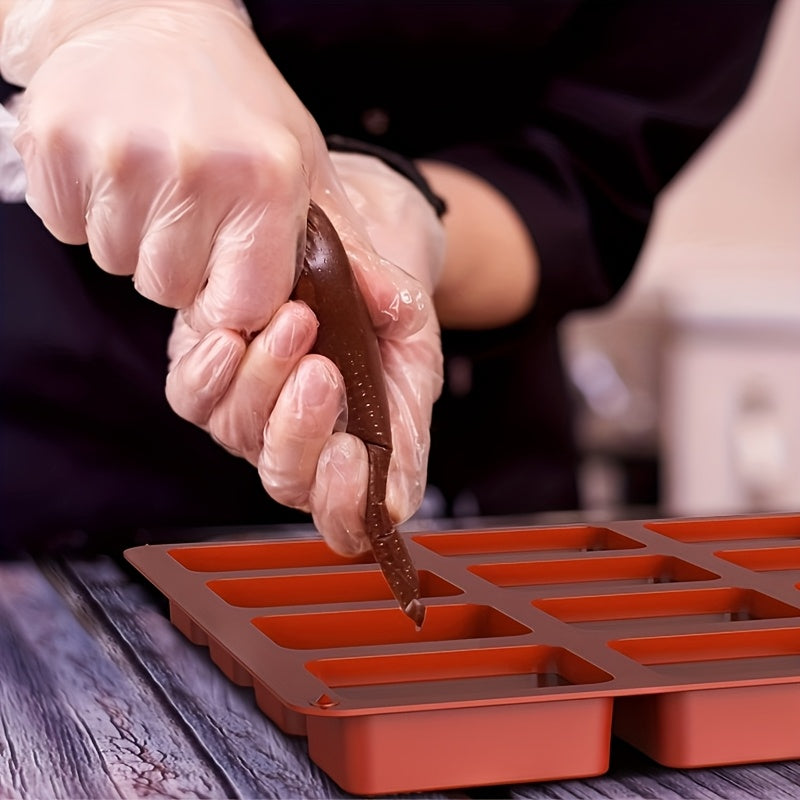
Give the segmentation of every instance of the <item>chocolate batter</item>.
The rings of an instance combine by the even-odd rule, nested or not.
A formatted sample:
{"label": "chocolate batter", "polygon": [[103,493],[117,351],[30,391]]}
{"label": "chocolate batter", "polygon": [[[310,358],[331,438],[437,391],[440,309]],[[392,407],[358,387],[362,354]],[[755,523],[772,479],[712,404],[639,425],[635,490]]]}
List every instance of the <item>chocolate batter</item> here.
{"label": "chocolate batter", "polygon": [[317,317],[319,326],[314,352],[326,356],[336,365],[344,378],[348,409],[347,431],[361,439],[367,448],[369,466],[367,503],[365,517],[367,531],[373,551],[394,595],[404,612],[421,628],[424,617],[424,607],[419,600],[420,593],[418,576],[407,550],[390,517],[386,505],[386,483],[392,451],[392,439],[388,404],[379,347],[369,314],[352,272],[346,252],[331,222],[319,206],[312,202],[309,210],[304,262],[292,297],[309,305]]}

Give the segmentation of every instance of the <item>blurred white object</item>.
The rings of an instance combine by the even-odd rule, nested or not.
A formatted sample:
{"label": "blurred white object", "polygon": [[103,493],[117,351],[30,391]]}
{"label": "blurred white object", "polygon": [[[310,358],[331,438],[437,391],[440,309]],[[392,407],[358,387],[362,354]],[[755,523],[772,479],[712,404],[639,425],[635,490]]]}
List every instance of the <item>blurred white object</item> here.
{"label": "blurred white object", "polygon": [[[634,442],[641,448],[651,443],[660,464],[659,511],[674,516],[800,510],[800,93],[800,1],[784,0],[778,4],[760,65],[744,101],[659,198],[655,218],[632,279],[617,302],[606,311],[575,315],[566,323],[563,337],[570,375],[584,401],[578,422],[579,447],[591,457],[598,449],[612,458]],[[619,414],[619,392],[608,393],[614,383],[593,356],[586,370],[587,351],[599,348],[628,388],[629,407]],[[642,421],[633,440],[631,423],[639,413]],[[618,411],[612,416],[597,414],[613,407]]]}
{"label": "blurred white object", "polygon": [[667,313],[668,336],[664,354],[662,409],[662,506],[668,514],[682,515],[791,510],[800,509],[800,273],[795,265],[758,264],[759,253],[750,253],[751,269],[702,269],[691,283],[671,290]]}
{"label": "blurred white object", "polygon": [[758,384],[745,388],[739,400],[738,413],[732,424],[732,457],[733,467],[739,482],[752,501],[757,503],[775,493],[775,488],[784,482],[788,477],[790,447],[785,438],[780,414],[768,386]]}
{"label": "blurred white object", "polygon": [[800,73],[800,2],[783,0],[778,6],[759,68],[745,100],[662,198],[655,227],[637,277],[661,298],[666,318],[661,407],[662,504],[666,513],[680,515],[800,509],[800,96],[797,92],[797,77]]}

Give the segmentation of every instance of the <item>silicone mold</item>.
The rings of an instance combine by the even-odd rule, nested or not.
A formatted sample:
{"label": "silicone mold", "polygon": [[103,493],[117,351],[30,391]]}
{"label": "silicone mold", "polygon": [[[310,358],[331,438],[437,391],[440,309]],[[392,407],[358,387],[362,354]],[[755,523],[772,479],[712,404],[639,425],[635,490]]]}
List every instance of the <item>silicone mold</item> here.
{"label": "silicone mold", "polygon": [[212,659],[234,683],[252,686],[258,707],[286,732],[307,736],[310,757],[348,792],[374,794],[584,777],[607,771],[612,732],[664,765],[681,768],[800,758],[800,514],[684,520],[625,521],[601,524],[403,534],[420,576],[427,618],[419,631],[397,606],[377,565],[368,558],[348,559],[337,556],[320,540],[304,539],[141,546],[126,551],[126,558],[169,599],[171,620],[194,643],[208,647]]}

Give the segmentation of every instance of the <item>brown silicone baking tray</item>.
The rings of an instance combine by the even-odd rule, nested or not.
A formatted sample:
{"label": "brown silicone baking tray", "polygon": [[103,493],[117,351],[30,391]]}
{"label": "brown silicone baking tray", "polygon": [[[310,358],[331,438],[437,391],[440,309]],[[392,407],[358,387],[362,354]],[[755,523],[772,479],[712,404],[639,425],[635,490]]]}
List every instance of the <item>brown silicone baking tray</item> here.
{"label": "brown silicone baking tray", "polygon": [[681,768],[800,758],[800,513],[759,516],[647,521],[403,534],[420,575],[427,619],[419,631],[396,605],[377,565],[368,559],[346,559],[333,554],[321,540],[303,539],[142,546],[125,551],[130,562],[169,599],[172,622],[193,642],[208,647],[212,659],[234,683],[252,685],[258,706],[285,732],[307,736],[310,757],[348,792],[373,794],[584,777],[607,771],[612,732],[664,765]]}

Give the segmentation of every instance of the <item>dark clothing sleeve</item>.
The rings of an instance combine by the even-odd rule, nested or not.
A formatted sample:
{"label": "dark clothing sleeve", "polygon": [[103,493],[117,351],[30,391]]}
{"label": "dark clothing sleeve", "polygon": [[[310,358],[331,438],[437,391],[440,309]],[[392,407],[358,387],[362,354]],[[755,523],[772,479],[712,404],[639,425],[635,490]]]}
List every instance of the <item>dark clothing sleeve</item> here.
{"label": "dark clothing sleeve", "polygon": [[541,307],[552,315],[605,302],[621,287],[636,263],[657,195],[743,96],[756,64],[774,5],[772,0],[548,0],[498,3],[473,2],[381,4],[356,0],[329,7],[312,4],[316,12],[310,20],[307,3],[249,3],[254,23],[272,57],[321,125],[323,132],[364,138],[408,155],[441,158],[474,171],[505,193],[520,212],[536,242],[542,267]]}
{"label": "dark clothing sleeve", "polygon": [[[527,224],[538,249],[542,271],[541,290],[534,310],[519,323],[488,332],[444,331],[445,388],[434,410],[429,478],[446,499],[446,511],[501,514],[577,507],[570,395],[559,360],[558,323],[567,311],[607,302],[624,282],[638,257],[657,194],[731,110],[748,85],[772,11],[772,0],[567,0],[379,3],[374,0],[322,3],[309,0],[248,2],[254,28],[274,61],[326,133],[361,138],[411,157],[439,157],[481,174],[509,197]],[[163,526],[271,523],[299,517],[267,499],[255,470],[172,413],[165,400],[166,344],[173,314],[142,299],[129,280],[104,274],[92,261],[87,248],[59,244],[25,205],[0,205],[0,449],[0,548],[77,533],[121,544],[122,536]]]}
{"label": "dark clothing sleeve", "polygon": [[[567,312],[608,302],[626,281],[638,258],[658,195],[744,95],[756,64],[773,9],[772,0],[590,0],[529,3],[385,4],[348,3],[309,26],[300,6],[252,3],[254,18],[270,53],[327,133],[360,137],[408,155],[441,158],[481,175],[508,197],[528,225],[542,266],[540,289],[532,313],[516,324],[492,331],[443,331],[446,385],[434,411],[429,478],[443,492],[449,512],[499,514],[573,508],[578,504],[571,392],[561,366],[558,325]],[[325,64],[325,80],[310,65]]]}
{"label": "dark clothing sleeve", "polygon": [[527,223],[539,253],[542,275],[539,306],[552,316],[607,301],[624,284],[638,257],[657,196],[741,99],[754,70],[769,20],[770,3],[721,0],[634,0],[630,2],[592,2],[579,5],[547,44],[544,77],[529,81],[521,76],[516,84],[520,104],[528,108],[525,119],[489,140],[470,140],[439,150],[434,155],[479,173],[509,197]]}

